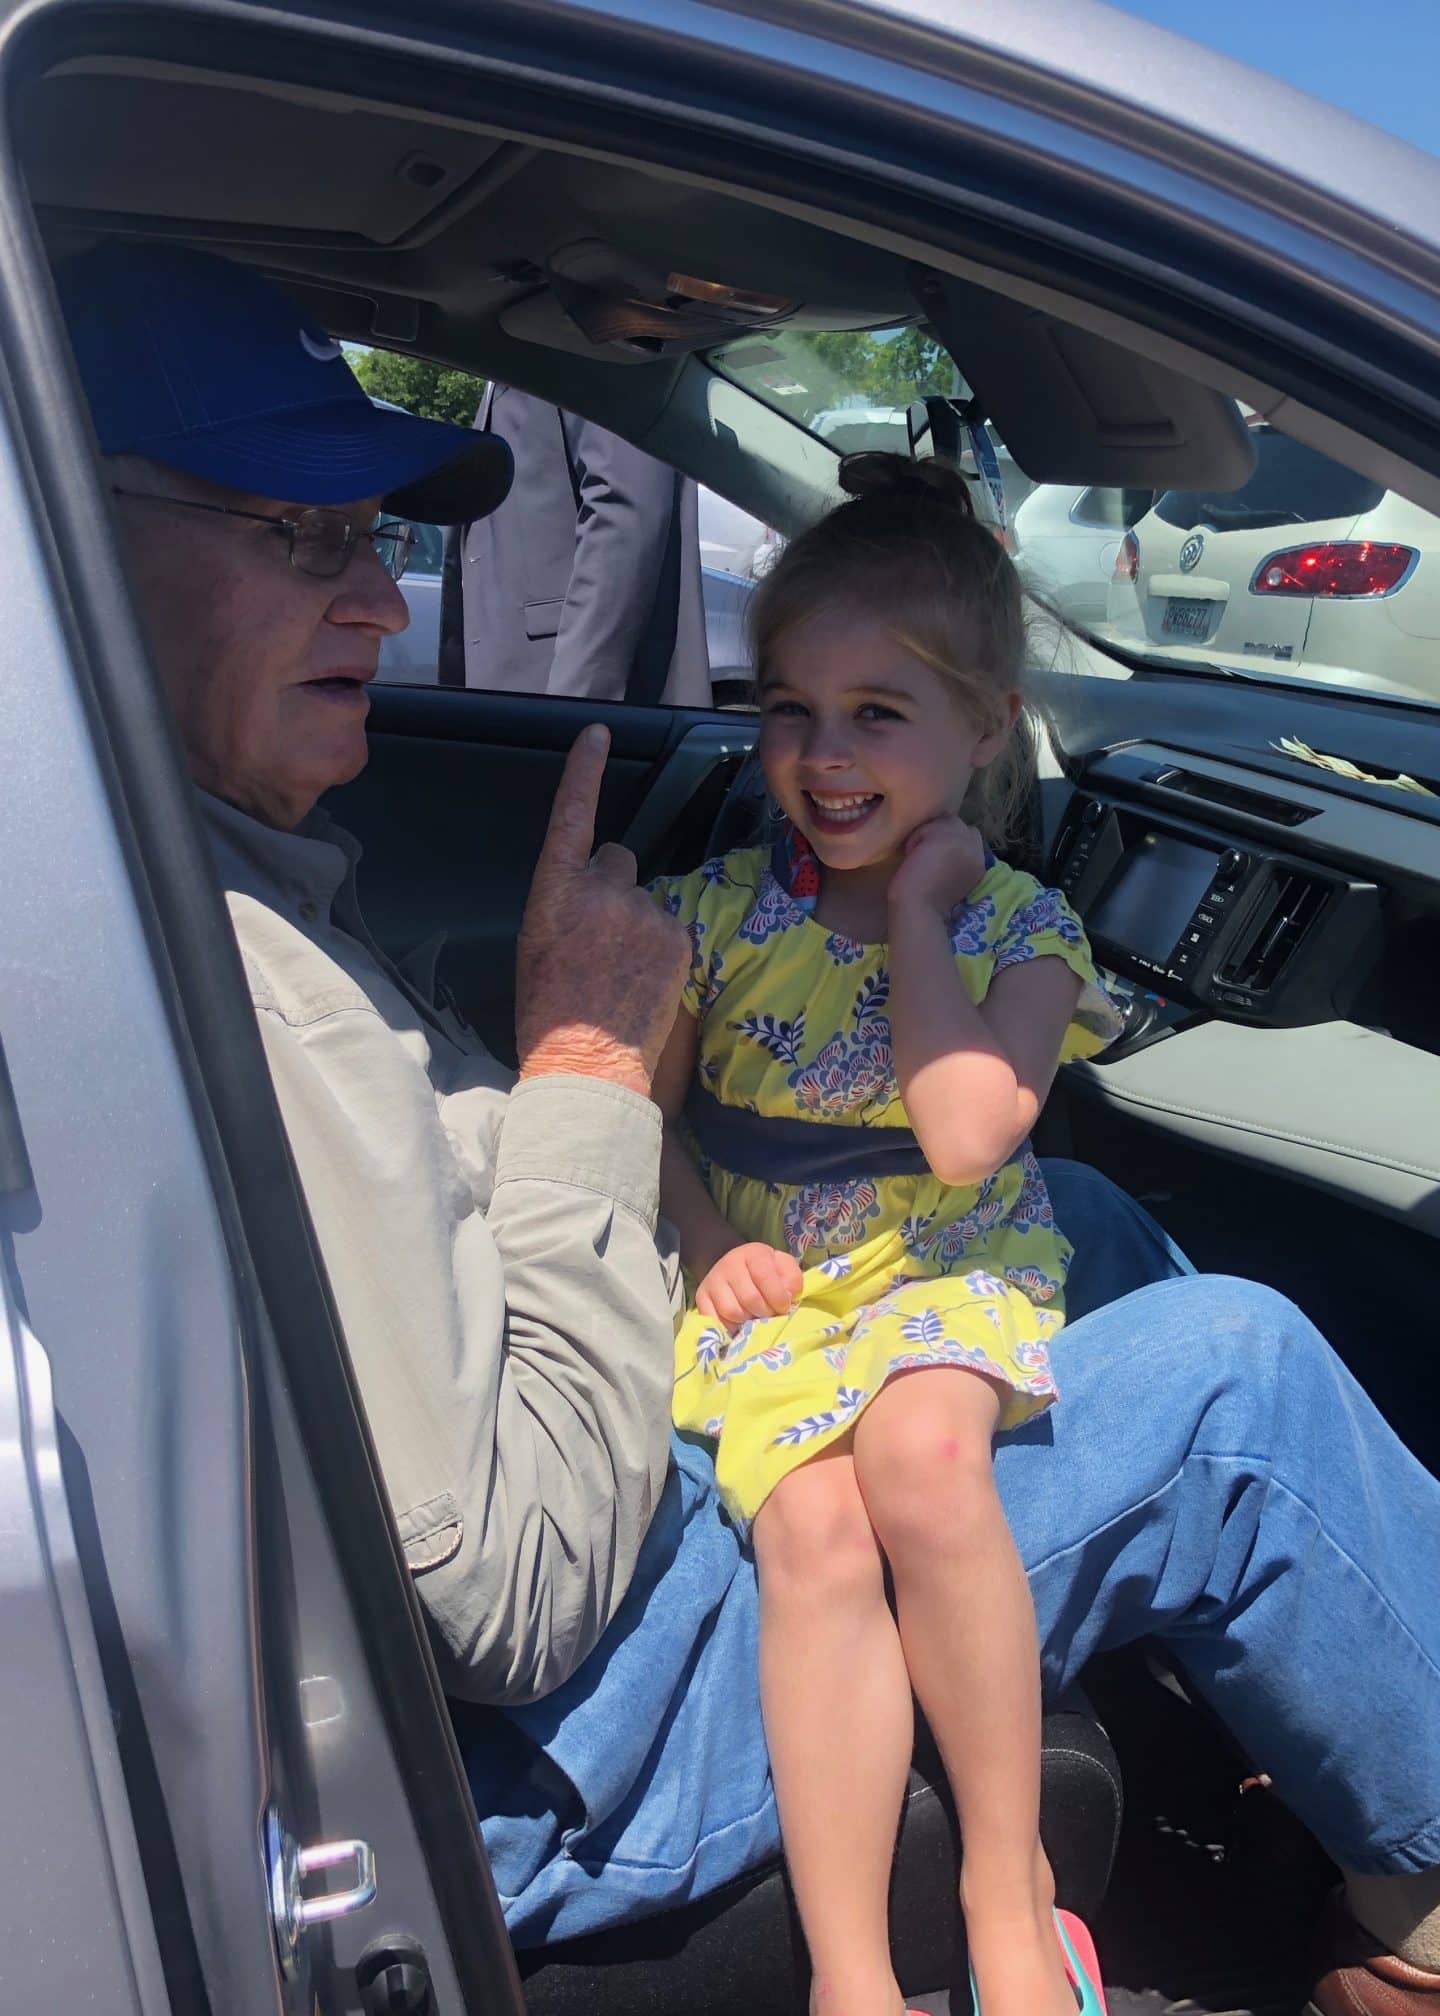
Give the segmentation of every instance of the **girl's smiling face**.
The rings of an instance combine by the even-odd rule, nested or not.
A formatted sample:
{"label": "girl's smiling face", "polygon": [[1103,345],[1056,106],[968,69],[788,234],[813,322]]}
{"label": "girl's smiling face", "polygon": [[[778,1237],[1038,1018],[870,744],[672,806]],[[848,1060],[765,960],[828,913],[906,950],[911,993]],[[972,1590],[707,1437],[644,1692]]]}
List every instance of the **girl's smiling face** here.
{"label": "girl's smiling face", "polygon": [[1020,705],[1018,692],[997,696],[995,722],[979,724],[966,709],[953,682],[899,643],[888,625],[843,603],[812,616],[782,633],[765,668],[760,687],[760,753],[769,790],[785,814],[810,842],[823,865],[840,872],[899,863],[908,834],[929,819],[959,812],[974,772],[995,758],[1008,738]]}

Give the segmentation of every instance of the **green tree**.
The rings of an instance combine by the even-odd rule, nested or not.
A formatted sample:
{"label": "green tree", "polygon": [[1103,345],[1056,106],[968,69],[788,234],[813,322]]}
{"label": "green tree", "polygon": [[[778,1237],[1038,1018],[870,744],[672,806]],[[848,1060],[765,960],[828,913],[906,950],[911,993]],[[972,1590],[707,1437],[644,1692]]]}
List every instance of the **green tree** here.
{"label": "green tree", "polygon": [[857,395],[877,407],[904,407],[917,398],[932,394],[953,395],[959,380],[953,363],[939,341],[922,326],[916,325],[875,332],[865,330],[796,332],[792,339],[797,351],[803,348],[812,361],[811,377],[819,381],[807,386],[806,406],[812,413],[822,404],[844,405]]}
{"label": "green tree", "polygon": [[361,385],[372,398],[387,400],[420,416],[467,426],[474,422],[486,382],[461,371],[443,367],[431,361],[381,349],[350,352],[350,360]]}
{"label": "green tree", "polygon": [[958,376],[954,363],[938,339],[918,325],[899,330],[876,347],[883,353],[879,359],[877,375],[888,403],[907,404],[914,399],[930,395],[953,396],[958,388]]}

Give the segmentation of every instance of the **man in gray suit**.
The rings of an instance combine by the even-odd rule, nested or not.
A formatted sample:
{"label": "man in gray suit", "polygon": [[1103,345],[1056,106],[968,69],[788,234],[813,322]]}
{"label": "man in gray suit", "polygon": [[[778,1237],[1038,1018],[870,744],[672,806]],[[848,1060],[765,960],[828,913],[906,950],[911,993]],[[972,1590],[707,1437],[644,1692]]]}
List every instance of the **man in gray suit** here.
{"label": "man in gray suit", "polygon": [[599,699],[709,707],[711,699],[694,483],[607,430],[513,388],[491,384],[475,421],[510,444],[516,474],[508,501],[492,515],[455,528],[446,542],[439,675],[445,684]]}

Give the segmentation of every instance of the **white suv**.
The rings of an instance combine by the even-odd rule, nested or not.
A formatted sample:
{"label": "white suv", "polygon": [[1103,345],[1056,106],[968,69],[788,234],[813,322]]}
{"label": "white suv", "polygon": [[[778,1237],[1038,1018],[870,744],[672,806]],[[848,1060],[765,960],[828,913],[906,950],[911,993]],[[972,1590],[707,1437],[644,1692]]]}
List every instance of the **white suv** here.
{"label": "white suv", "polygon": [[1257,469],[1242,489],[1225,494],[1178,490],[1164,492],[1121,540],[1099,635],[1135,649],[1266,672],[1302,672],[1305,678],[1434,701],[1440,688],[1440,519],[1268,425],[1254,425]]}

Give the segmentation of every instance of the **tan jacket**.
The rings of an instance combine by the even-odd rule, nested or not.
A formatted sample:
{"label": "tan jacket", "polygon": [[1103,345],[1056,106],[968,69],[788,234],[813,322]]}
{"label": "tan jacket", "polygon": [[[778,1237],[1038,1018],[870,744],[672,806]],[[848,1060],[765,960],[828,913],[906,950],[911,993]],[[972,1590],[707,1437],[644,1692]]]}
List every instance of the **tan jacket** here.
{"label": "tan jacket", "polygon": [[354,872],[359,845],[321,813],[285,834],[202,794],[201,803],[247,974],[282,1115],[329,1276],[407,1558],[429,1619],[447,1692],[476,1701],[528,1701],[559,1685],[585,1657],[621,1602],[666,1471],[673,1359],[671,1300],[654,1242],[661,1133],[658,1108],[626,1089],[577,1076],[539,1078],[520,1085],[449,1012],[378,950],[359,915]]}

